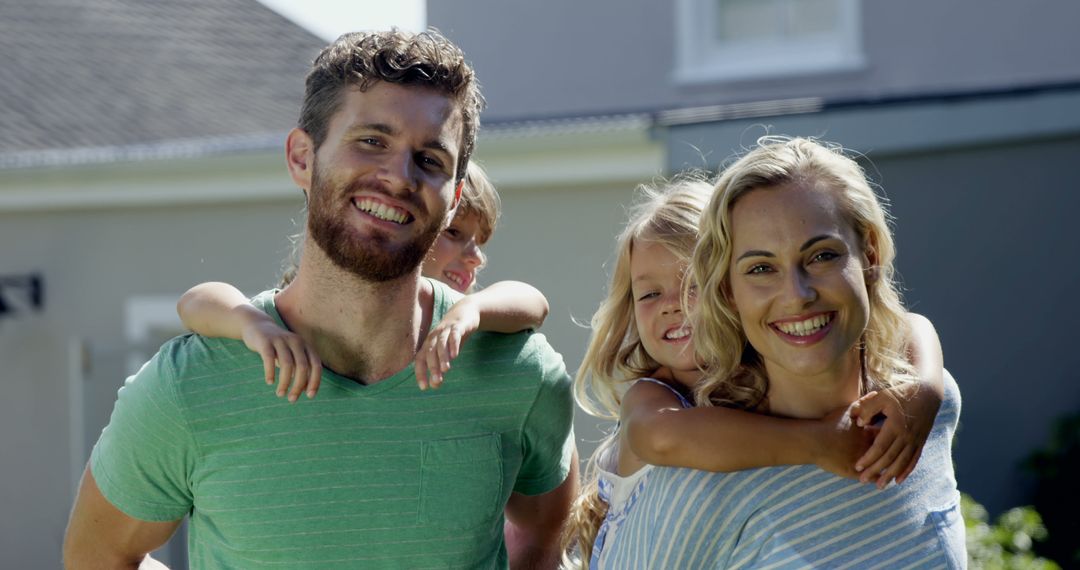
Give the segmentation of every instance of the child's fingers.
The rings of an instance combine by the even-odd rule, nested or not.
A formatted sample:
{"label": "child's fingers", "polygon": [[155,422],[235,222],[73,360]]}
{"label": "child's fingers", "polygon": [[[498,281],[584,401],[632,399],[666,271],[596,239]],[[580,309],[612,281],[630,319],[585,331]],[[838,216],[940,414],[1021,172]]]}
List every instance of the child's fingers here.
{"label": "child's fingers", "polygon": [[281,397],[285,396],[288,386],[293,377],[294,362],[292,354],[282,340],[274,343],[277,354],[279,369],[278,385],[276,391],[277,396]]}
{"label": "child's fingers", "polygon": [[310,370],[310,374],[307,386],[307,398],[314,398],[318,390],[321,383],[321,379],[322,367],[321,360],[314,351],[308,351],[307,355],[309,362]]}
{"label": "child's fingers", "polygon": [[289,390],[288,398],[290,402],[296,402],[306,386],[310,373],[310,363],[304,351],[304,347],[302,345],[293,347],[294,372],[291,386]]}
{"label": "child's fingers", "polygon": [[427,359],[428,375],[428,385],[432,388],[438,388],[438,386],[443,380],[442,358],[438,354],[438,350],[443,344],[438,335],[434,335],[431,340],[431,346],[423,356]]}
{"label": "child's fingers", "polygon": [[432,331],[426,339],[415,357],[414,369],[419,388],[426,391],[431,385],[431,379],[435,374],[432,362],[432,356],[435,350],[435,344],[437,337],[437,331]]}
{"label": "child's fingers", "polygon": [[868,467],[878,462],[890,447],[895,440],[895,435],[888,431],[879,431],[874,439],[872,444],[868,450],[856,461],[855,468],[857,472],[864,473]]}
{"label": "child's fingers", "polygon": [[915,449],[907,465],[896,478],[897,485],[903,483],[913,471],[917,464],[921,456],[923,449],[923,445],[919,445]]}
{"label": "child's fingers", "polygon": [[271,345],[258,352],[262,359],[264,370],[264,378],[267,385],[273,385],[275,380],[276,360],[276,356]]}
{"label": "child's fingers", "polygon": [[444,373],[450,369],[450,363],[453,358],[452,353],[452,346],[455,328],[449,327],[440,334],[439,342],[437,343],[440,373]]}
{"label": "child's fingers", "polygon": [[877,481],[877,487],[882,490],[891,481],[897,478],[904,470],[910,461],[911,456],[914,451],[914,446],[910,445],[904,445],[892,463],[887,466],[880,474]]}
{"label": "child's fingers", "polygon": [[448,353],[446,347],[448,330],[444,328],[440,330],[438,336],[434,340],[429,357],[429,366],[431,373],[431,378],[430,383],[432,388],[436,389],[440,387],[443,381],[443,375],[449,367]]}
{"label": "child's fingers", "polygon": [[454,327],[448,338],[448,345],[449,361],[455,359],[458,357],[463,336],[461,331],[458,327]]}
{"label": "child's fingers", "polygon": [[859,399],[851,408],[851,416],[855,419],[858,426],[863,427],[870,425],[874,417],[881,413],[884,409],[886,404],[886,400],[878,391],[871,391]]}
{"label": "child's fingers", "polygon": [[865,483],[880,476],[896,459],[900,454],[906,445],[899,439],[894,439],[886,451],[872,464],[865,469],[860,477],[860,481]]}

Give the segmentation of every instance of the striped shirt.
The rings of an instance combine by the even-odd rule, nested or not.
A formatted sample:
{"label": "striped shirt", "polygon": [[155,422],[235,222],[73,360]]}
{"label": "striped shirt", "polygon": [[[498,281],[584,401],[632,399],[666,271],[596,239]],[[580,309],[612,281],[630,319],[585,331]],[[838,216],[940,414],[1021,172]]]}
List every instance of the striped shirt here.
{"label": "striped shirt", "polygon": [[[172,521],[190,514],[189,557],[193,568],[325,568],[329,567],[498,568],[507,566],[503,534],[503,509],[512,491],[532,496],[552,490],[567,477],[572,448],[570,383],[561,359],[538,333],[506,335],[476,333],[466,342],[440,390],[420,392],[411,366],[369,387],[324,370],[318,397],[289,404],[264,383],[261,360],[238,341],[187,335],[171,341],[121,389],[112,417],[92,454],[92,473],[105,498],[131,517],[150,521]],[[435,283],[434,323],[439,320],[455,299],[448,289]],[[253,301],[281,322],[273,304],[274,292],[266,292]]]}
{"label": "striped shirt", "polygon": [[712,473],[679,468],[658,467],[651,472],[644,490],[618,532],[606,546],[606,568],[619,569],[709,569],[882,568],[966,568],[964,533],[951,457],[951,443],[960,412],[960,393],[953,378],[945,373],[945,397],[917,468],[902,485],[890,484],[885,490],[839,477],[809,465],[763,468],[730,473]]}

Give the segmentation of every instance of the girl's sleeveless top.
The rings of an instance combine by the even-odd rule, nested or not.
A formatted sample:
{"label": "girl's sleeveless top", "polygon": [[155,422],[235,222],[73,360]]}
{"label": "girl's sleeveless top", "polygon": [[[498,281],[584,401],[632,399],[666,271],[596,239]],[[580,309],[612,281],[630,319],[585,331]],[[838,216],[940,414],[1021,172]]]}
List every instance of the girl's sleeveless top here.
{"label": "girl's sleeveless top", "polygon": [[[604,554],[604,544],[618,532],[619,527],[644,487],[649,473],[654,466],[648,464],[627,477],[622,477],[617,474],[619,447],[618,442],[605,450],[597,462],[599,497],[608,504],[607,513],[598,531],[593,547],[589,566],[590,570],[608,568]],[[682,394],[669,385],[657,379],[645,377],[637,380],[661,385],[671,391],[678,399],[683,408],[693,407],[692,403]]]}

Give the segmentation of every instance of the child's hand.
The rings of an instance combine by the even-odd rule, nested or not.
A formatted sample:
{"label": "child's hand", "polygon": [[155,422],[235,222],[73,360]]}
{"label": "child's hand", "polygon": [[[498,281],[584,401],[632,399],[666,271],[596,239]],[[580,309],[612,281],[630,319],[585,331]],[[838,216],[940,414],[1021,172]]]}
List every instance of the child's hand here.
{"label": "child's hand", "polygon": [[265,378],[268,385],[273,385],[275,378],[275,365],[280,368],[278,386],[276,392],[279,397],[285,396],[288,389],[288,401],[295,402],[306,388],[308,397],[313,398],[317,392],[320,383],[322,367],[321,360],[300,336],[283,329],[271,320],[259,320],[244,325],[241,339],[249,349],[259,354],[263,359]]}
{"label": "child's hand", "polygon": [[819,447],[814,455],[814,463],[822,469],[845,478],[856,479],[860,475],[855,469],[856,459],[865,454],[873,442],[875,435],[874,430],[861,427],[856,424],[849,407],[838,409],[816,422],[820,433],[813,439],[819,443]]}
{"label": "child's hand", "polygon": [[894,477],[898,485],[902,483],[915,467],[932,428],[941,399],[935,391],[924,385],[916,383],[877,392],[870,392],[858,400],[851,408],[851,415],[861,427],[870,425],[879,414],[885,417],[872,447],[856,463],[856,469],[861,473],[860,480],[867,483],[876,478],[877,488],[884,488]]}
{"label": "child's hand", "polygon": [[478,329],[480,321],[480,312],[468,296],[459,301],[445,314],[443,318],[430,332],[415,358],[415,374],[420,389],[425,390],[429,387],[438,388],[443,380],[443,376],[450,368],[450,362],[458,356],[460,347],[470,335]]}

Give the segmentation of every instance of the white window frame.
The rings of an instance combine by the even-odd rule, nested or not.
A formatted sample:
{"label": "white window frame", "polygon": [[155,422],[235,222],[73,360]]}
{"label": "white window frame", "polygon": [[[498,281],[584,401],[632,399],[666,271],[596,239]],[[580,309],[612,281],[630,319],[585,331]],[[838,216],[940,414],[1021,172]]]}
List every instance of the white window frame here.
{"label": "white window frame", "polygon": [[840,29],[836,35],[818,40],[763,40],[724,44],[714,41],[711,27],[716,20],[716,8],[718,0],[676,0],[676,64],[674,79],[678,84],[693,84],[728,81],[762,79],[857,70],[866,66],[862,49],[861,0],[840,0]]}

